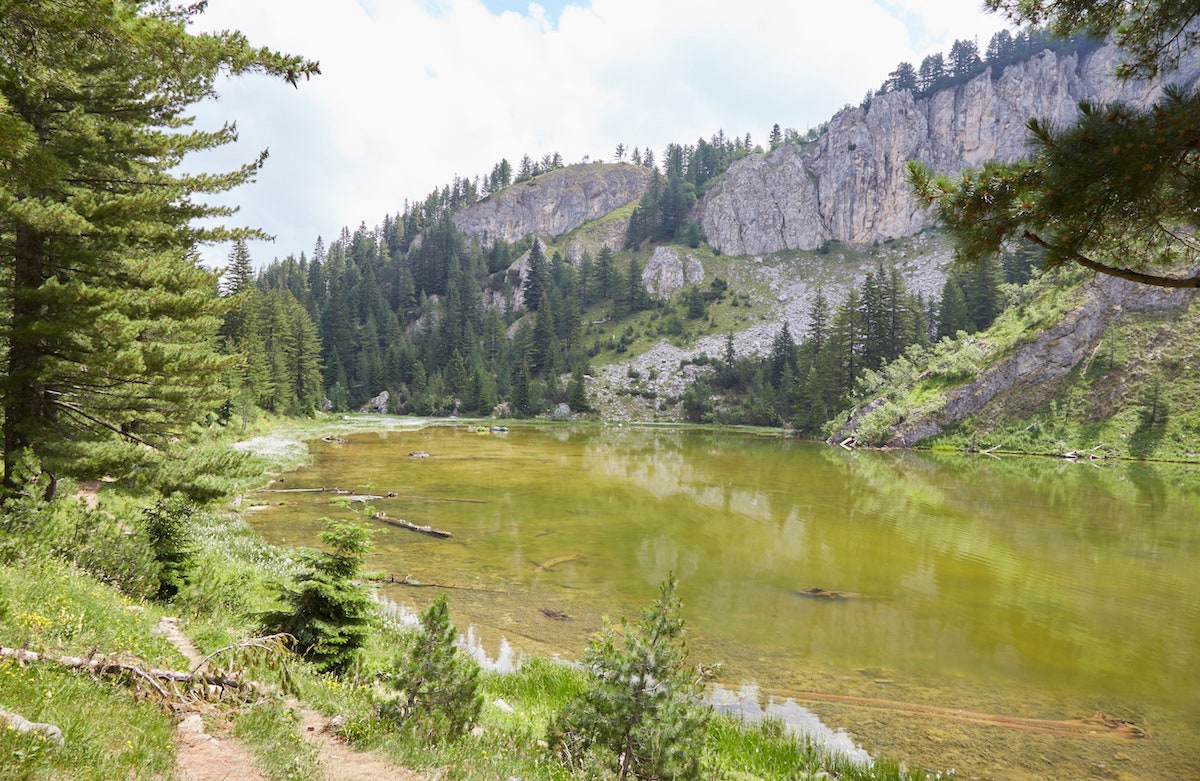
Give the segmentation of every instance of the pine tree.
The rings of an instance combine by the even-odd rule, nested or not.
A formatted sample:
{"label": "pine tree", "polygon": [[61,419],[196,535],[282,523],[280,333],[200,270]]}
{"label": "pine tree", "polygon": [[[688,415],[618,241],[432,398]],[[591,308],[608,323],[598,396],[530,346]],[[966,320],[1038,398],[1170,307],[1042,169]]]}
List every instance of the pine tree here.
{"label": "pine tree", "polygon": [[0,340],[6,345],[6,373],[0,389],[6,481],[23,450],[32,450],[50,472],[81,477],[116,476],[143,469],[181,437],[189,424],[221,405],[223,363],[213,349],[212,336],[217,324],[216,279],[198,264],[195,243],[253,234],[199,226],[204,219],[227,217],[231,209],[204,204],[204,197],[251,180],[266,156],[229,173],[211,176],[182,173],[177,165],[190,152],[221,147],[237,139],[232,125],[210,133],[186,130],[189,108],[215,95],[214,81],[221,74],[268,73],[293,82],[319,72],[315,63],[251,47],[240,33],[192,34],[187,26],[200,7],[141,2],[95,4],[78,0],[31,0],[5,4],[0,38],[0,164],[0,262],[4,271]]}
{"label": "pine tree", "polygon": [[971,323],[964,294],[958,282],[953,278],[949,278],[944,285],[937,316],[937,339],[954,338],[959,331],[971,331]]}
{"label": "pine tree", "polygon": [[223,291],[226,296],[234,296],[249,291],[254,285],[254,271],[249,251],[244,238],[240,237],[235,240],[228,257],[228,263],[223,276]]}
{"label": "pine tree", "polygon": [[447,597],[441,593],[419,616],[420,627],[406,636],[405,646],[393,663],[386,682],[398,693],[396,698],[383,706],[383,714],[408,730],[435,742],[455,739],[466,733],[479,718],[484,703],[479,693],[479,665],[457,647],[457,633],[450,621]]}
{"label": "pine tree", "polygon": [[551,281],[549,266],[539,240],[535,238],[531,247],[527,263],[527,272],[526,279],[523,289],[523,302],[528,311],[537,311],[544,293]]}
{"label": "pine tree", "polygon": [[700,779],[706,712],[698,703],[700,686],[686,663],[683,620],[674,576],[668,575],[652,608],[644,610],[636,624],[623,620],[620,635],[608,628],[592,638],[583,660],[591,675],[587,688],[561,710],[551,724],[550,743],[570,765],[580,765],[590,751],[615,765],[618,779]]}
{"label": "pine tree", "polygon": [[264,615],[263,624],[268,631],[288,633],[295,638],[298,652],[314,661],[319,670],[341,674],[351,666],[366,641],[374,604],[369,588],[356,582],[370,546],[370,530],[361,525],[325,519],[326,529],[320,535],[320,540],[331,548],[327,551],[306,551],[308,569],[298,577],[297,589],[282,588],[281,596],[287,607]]}
{"label": "pine tree", "polygon": [[533,328],[529,357],[531,370],[540,376],[547,376],[554,373],[560,346],[555,330],[552,308],[549,304],[547,295],[543,294],[541,301],[537,309],[536,321]]}

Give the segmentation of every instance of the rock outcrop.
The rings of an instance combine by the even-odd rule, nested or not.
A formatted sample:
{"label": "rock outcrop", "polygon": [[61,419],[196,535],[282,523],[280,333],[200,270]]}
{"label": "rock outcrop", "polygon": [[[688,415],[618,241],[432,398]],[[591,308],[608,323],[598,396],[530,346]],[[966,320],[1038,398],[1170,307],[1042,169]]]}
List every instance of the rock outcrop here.
{"label": "rock outcrop", "polygon": [[[1109,276],[1098,275],[1084,286],[1082,302],[1058,323],[1038,333],[1034,339],[1017,347],[1012,353],[984,371],[973,381],[946,392],[939,405],[908,417],[892,426],[881,444],[892,447],[913,447],[921,440],[934,435],[980,411],[999,395],[1015,388],[1034,386],[1052,381],[1069,373],[1090,353],[1113,319],[1123,311],[1149,311],[1170,309],[1184,305],[1196,291],[1168,289],[1138,284]],[[839,441],[855,436],[859,426],[882,402],[878,401],[864,406],[832,440]]]}
{"label": "rock outcrop", "polygon": [[669,246],[661,246],[656,249],[654,254],[642,273],[642,281],[649,294],[656,299],[667,300],[687,285],[700,285],[704,280],[704,271],[699,261],[690,254],[681,259],[678,252]]}
{"label": "rock outcrop", "polygon": [[[1157,84],[1116,81],[1111,75],[1118,60],[1116,47],[1106,46],[1085,55],[1059,55],[1048,51],[993,75],[990,69],[967,83],[916,100],[908,90],[874,97],[867,108],[846,109],[831,119],[828,131],[813,143],[782,146],[770,154],[750,156],[736,163],[699,203],[696,212],[708,241],[728,255],[764,254],[789,249],[815,249],[832,240],[862,245],[915,234],[932,224],[931,216],[913,198],[906,179],[907,161],[916,159],[943,173],[951,173],[995,159],[1009,161],[1028,154],[1026,122],[1032,116],[1066,124],[1077,115],[1079,101],[1150,103],[1161,93]],[[1171,81],[1194,85],[1200,72],[1194,61],[1181,68]]]}
{"label": "rock outcrop", "polygon": [[533,233],[549,236],[559,236],[574,230],[587,222],[601,218],[640,198],[646,191],[653,174],[649,169],[631,164],[592,163],[574,165],[548,172],[520,184],[506,188],[455,214],[453,219],[459,231],[489,243],[499,238],[512,242]]}

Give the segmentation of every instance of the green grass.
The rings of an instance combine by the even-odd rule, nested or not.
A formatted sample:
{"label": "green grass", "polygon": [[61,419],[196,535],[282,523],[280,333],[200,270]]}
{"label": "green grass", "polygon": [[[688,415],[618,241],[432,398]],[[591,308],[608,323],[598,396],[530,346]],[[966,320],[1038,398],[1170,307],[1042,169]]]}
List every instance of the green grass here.
{"label": "green grass", "polygon": [[41,664],[20,665],[9,659],[0,663],[0,709],[14,711],[32,721],[53,724],[61,729],[66,743],[59,748],[43,736],[0,727],[0,767],[0,778],[36,781],[68,778],[78,781],[124,781],[131,778],[171,778],[174,762],[174,720],[153,702],[139,700],[122,688],[79,674]]}
{"label": "green grass", "polygon": [[274,781],[321,781],[325,778],[319,766],[317,749],[300,735],[301,726],[293,709],[276,700],[261,700],[240,708],[235,715],[233,735],[244,741],[253,753],[259,767]]}
{"label": "green grass", "polygon": [[[61,729],[67,743],[59,748],[41,736],[0,727],[0,757],[12,757],[0,764],[0,779],[74,779],[96,781],[169,776],[174,762],[173,721],[153,699],[138,699],[128,687],[43,662],[23,664],[7,659],[0,661],[0,709],[13,711],[32,721],[53,724]],[[152,630],[162,612],[129,602],[120,592],[59,561],[31,557],[17,566],[0,566],[0,643],[51,655],[86,655],[95,646],[107,653],[143,660],[146,665],[180,668],[184,661],[165,639]]]}

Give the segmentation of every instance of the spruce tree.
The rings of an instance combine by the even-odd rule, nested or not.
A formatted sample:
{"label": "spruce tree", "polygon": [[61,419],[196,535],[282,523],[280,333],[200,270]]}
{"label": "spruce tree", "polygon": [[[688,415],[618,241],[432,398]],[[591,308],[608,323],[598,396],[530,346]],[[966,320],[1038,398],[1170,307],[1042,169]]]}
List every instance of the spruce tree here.
{"label": "spruce tree", "polygon": [[5,347],[6,372],[0,388],[6,482],[24,450],[33,451],[50,472],[80,477],[119,476],[141,469],[176,442],[189,424],[220,405],[222,364],[211,343],[217,324],[216,279],[198,263],[196,242],[247,236],[201,221],[231,215],[230,208],[206,205],[203,198],[251,180],[266,156],[225,174],[207,175],[183,173],[178,166],[188,153],[221,147],[237,139],[232,125],[208,133],[187,128],[190,107],[215,96],[219,74],[267,73],[295,82],[319,71],[315,63],[250,46],[240,33],[193,34],[188,25],[203,5],[181,7],[155,2],[94,3],[82,0],[29,0],[5,3],[0,38],[0,228],[0,265],[4,269],[0,337]]}
{"label": "spruce tree", "polygon": [[523,289],[523,302],[526,308],[531,311],[537,311],[539,307],[542,297],[550,283],[550,269],[540,242],[535,238],[529,254],[526,280]]}
{"label": "spruce tree", "polygon": [[287,633],[296,639],[296,651],[314,662],[320,670],[339,674],[345,672],[355,660],[366,641],[374,603],[369,588],[357,582],[366,555],[370,548],[370,530],[362,525],[325,519],[326,528],[319,537],[331,549],[324,551],[306,551],[307,568],[300,576],[296,588],[281,588],[281,595],[286,607],[263,616],[263,625],[266,631]]}

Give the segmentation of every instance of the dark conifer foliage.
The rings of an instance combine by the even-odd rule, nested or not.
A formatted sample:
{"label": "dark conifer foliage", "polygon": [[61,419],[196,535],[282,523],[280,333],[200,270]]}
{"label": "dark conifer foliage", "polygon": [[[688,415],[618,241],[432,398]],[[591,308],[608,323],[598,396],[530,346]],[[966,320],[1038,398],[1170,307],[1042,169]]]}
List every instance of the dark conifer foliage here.
{"label": "dark conifer foliage", "polygon": [[[929,301],[907,290],[898,270],[877,265],[833,307],[823,291],[817,290],[811,303],[809,326],[802,341],[796,342],[786,323],[775,335],[770,351],[763,358],[736,358],[731,334],[723,359],[709,359],[716,372],[694,383],[683,397],[685,415],[689,420],[791,427],[803,435],[818,435],[825,423],[842,411],[864,372],[879,370],[902,355],[913,345],[928,346],[931,342],[989,328],[1004,306],[1003,284],[1025,284],[1041,262],[1041,255],[1026,247],[992,263],[954,266],[945,283],[940,299]],[[717,390],[723,398],[717,407],[707,402]]]}

